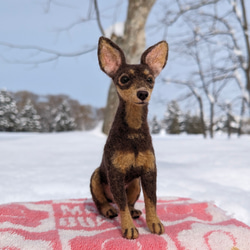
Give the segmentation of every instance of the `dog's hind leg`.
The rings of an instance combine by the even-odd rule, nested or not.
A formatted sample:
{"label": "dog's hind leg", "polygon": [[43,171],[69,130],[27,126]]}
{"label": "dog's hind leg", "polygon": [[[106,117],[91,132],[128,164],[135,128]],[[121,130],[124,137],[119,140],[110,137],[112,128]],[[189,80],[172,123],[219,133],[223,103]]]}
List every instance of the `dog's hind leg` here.
{"label": "dog's hind leg", "polygon": [[117,210],[112,206],[110,204],[105,194],[104,187],[102,183],[101,182],[100,172],[100,168],[97,168],[92,175],[90,184],[90,188],[92,196],[93,199],[99,212],[104,216],[108,218],[112,218],[117,216],[118,214]]}
{"label": "dog's hind leg", "polygon": [[141,191],[140,184],[140,180],[141,179],[137,178],[130,182],[126,190],[127,195],[127,199],[130,212],[131,216],[135,219],[135,218],[139,218],[142,213],[141,211],[134,208],[135,203],[138,199],[140,195],[140,189]]}

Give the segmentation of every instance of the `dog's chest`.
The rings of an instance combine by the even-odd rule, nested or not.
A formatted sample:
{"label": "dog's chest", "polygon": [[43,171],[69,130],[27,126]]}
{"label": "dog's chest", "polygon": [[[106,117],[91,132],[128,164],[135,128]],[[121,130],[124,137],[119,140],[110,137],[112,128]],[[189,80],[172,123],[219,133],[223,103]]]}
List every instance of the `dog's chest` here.
{"label": "dog's chest", "polygon": [[127,151],[123,151],[117,150],[117,152],[116,150],[111,158],[112,165],[123,173],[125,174],[129,171],[131,171],[131,168],[142,168],[147,171],[152,170],[155,166],[155,157],[152,151],[151,150],[139,151],[138,153]]}

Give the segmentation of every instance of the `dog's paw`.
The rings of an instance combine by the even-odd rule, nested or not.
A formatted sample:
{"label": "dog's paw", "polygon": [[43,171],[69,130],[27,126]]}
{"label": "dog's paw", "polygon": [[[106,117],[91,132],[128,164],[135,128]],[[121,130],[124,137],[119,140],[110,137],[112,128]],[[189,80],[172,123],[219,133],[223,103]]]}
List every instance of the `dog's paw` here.
{"label": "dog's paw", "polygon": [[151,221],[147,223],[148,227],[151,232],[152,233],[157,234],[159,235],[164,233],[165,231],[164,227],[160,220],[154,220],[156,221]]}
{"label": "dog's paw", "polygon": [[134,226],[132,227],[122,229],[122,236],[127,239],[134,239],[138,238],[139,234],[139,233],[136,227]]}
{"label": "dog's paw", "polygon": [[118,213],[116,209],[114,208],[109,209],[106,213],[106,217],[111,218],[113,218],[118,216]]}
{"label": "dog's paw", "polygon": [[133,209],[130,210],[131,217],[134,219],[135,219],[139,218],[142,213],[141,211],[133,208]]}
{"label": "dog's paw", "polygon": [[102,209],[101,213],[104,215],[102,216],[104,216],[111,219],[118,216],[118,211],[113,207],[109,205],[109,206],[106,207]]}

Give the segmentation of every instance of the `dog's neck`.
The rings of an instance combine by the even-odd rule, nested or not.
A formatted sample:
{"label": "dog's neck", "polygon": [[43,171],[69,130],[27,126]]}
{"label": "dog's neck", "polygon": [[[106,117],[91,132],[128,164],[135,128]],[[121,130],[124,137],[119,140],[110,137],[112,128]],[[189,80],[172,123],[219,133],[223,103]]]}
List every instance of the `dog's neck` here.
{"label": "dog's neck", "polygon": [[121,121],[126,123],[130,129],[137,130],[139,130],[143,125],[147,125],[147,121],[148,105],[138,105],[130,103],[125,102],[124,100],[120,99],[120,102],[116,113],[115,120],[117,119]]}
{"label": "dog's neck", "polygon": [[143,110],[144,112],[143,106],[141,106],[133,104],[128,103],[125,107],[125,111],[126,115],[125,114],[125,119],[129,127],[136,130],[140,129],[144,120],[143,117]]}

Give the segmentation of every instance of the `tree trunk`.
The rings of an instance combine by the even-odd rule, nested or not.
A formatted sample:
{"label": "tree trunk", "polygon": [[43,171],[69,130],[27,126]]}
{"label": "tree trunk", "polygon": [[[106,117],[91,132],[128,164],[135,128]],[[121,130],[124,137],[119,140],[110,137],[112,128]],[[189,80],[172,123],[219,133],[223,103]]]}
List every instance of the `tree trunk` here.
{"label": "tree trunk", "polygon": [[241,110],[240,114],[240,118],[238,130],[237,133],[239,138],[241,136],[242,132],[243,119],[245,111],[245,100],[246,99],[242,98]]}
{"label": "tree trunk", "polygon": [[243,25],[242,23],[243,31],[244,31],[243,34],[245,39],[247,54],[247,64],[248,64],[245,72],[246,78],[246,89],[248,90],[249,96],[250,94],[250,60],[250,46],[249,35],[248,26],[247,17],[246,13],[245,0],[241,0],[241,4],[243,16]]}
{"label": "tree trunk", "polygon": [[204,137],[205,138],[207,137],[206,130],[206,126],[204,116],[203,102],[201,97],[194,89],[191,85],[187,85],[197,100],[199,105],[200,113],[200,119],[202,127],[203,138]]}
{"label": "tree trunk", "polygon": [[226,127],[227,125],[228,138],[231,138],[232,130],[231,123],[232,119],[231,104],[228,104],[227,107],[227,122]]}
{"label": "tree trunk", "polygon": [[[243,21],[242,25],[243,29],[243,35],[245,39],[245,40],[247,55],[246,62],[247,60],[247,66],[245,69],[246,85],[246,89],[248,93],[248,96],[247,100],[245,96],[243,96],[243,100],[242,109],[244,109],[244,101],[248,101],[247,102],[249,111],[249,116],[250,114],[250,47],[249,34],[247,17],[245,4],[245,0],[241,0],[242,14]],[[238,135],[240,135],[239,132]]]}
{"label": "tree trunk", "polygon": [[214,104],[212,101],[210,104],[210,137],[213,138],[214,136]]}
{"label": "tree trunk", "polygon": [[[125,24],[124,34],[122,38],[114,36],[113,35],[111,39],[120,46],[123,50],[125,54],[127,63],[135,64],[139,63],[139,59],[145,48],[145,26],[147,19],[149,13],[152,7],[156,0],[129,0],[129,2],[127,14],[127,18]],[[103,125],[103,132],[108,135],[115,114],[119,103],[117,93],[115,87],[113,83],[111,83],[109,90]]]}
{"label": "tree trunk", "polygon": [[206,138],[206,128],[204,118],[203,103],[201,98],[200,96],[196,99],[198,99],[200,110],[200,117],[202,128],[203,137]]}

